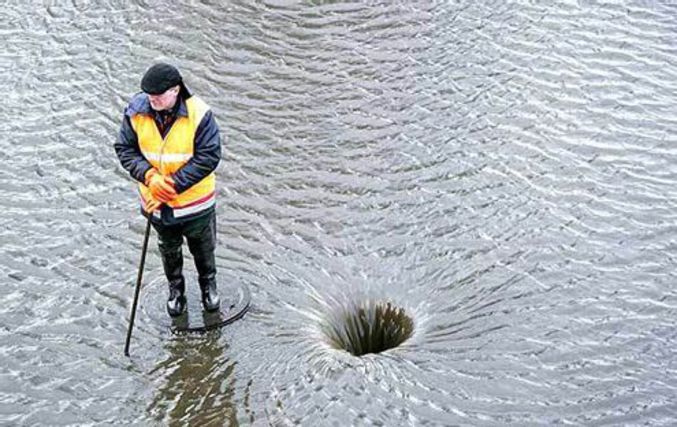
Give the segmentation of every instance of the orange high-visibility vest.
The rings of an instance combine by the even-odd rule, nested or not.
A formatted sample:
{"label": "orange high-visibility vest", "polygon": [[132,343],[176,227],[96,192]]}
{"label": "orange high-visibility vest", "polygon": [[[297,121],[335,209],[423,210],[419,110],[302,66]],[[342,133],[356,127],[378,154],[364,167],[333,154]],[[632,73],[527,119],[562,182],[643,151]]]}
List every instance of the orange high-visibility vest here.
{"label": "orange high-visibility vest", "polygon": [[[130,120],[133,128],[137,135],[140,150],[149,163],[163,175],[170,176],[178,170],[192,158],[194,150],[194,143],[196,131],[205,113],[209,111],[209,106],[195,95],[185,100],[188,116],[178,116],[164,139],[162,137],[152,115],[141,113],[133,115]],[[180,194],[177,198],[167,204],[173,211],[174,217],[178,218],[190,215],[213,206],[215,202],[215,174],[213,172],[197,183]],[[145,205],[152,196],[149,188],[139,182],[139,191]]]}

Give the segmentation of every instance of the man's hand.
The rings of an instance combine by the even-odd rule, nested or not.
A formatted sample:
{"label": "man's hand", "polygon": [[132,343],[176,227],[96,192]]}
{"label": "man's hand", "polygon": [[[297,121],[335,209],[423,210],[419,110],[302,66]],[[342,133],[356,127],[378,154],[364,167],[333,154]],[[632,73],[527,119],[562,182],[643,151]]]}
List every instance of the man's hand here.
{"label": "man's hand", "polygon": [[173,180],[169,177],[165,177],[159,173],[156,169],[152,168],[146,174],[146,184],[149,188],[154,198],[163,203],[166,203],[175,199],[178,195],[175,189]]}
{"label": "man's hand", "polygon": [[148,213],[152,213],[157,210],[162,206],[162,202],[153,198],[152,198],[148,201],[147,201],[145,206],[144,207],[145,212]]}
{"label": "man's hand", "polygon": [[[175,186],[175,182],[171,176],[164,176],[164,179],[166,183],[167,184],[176,192]],[[177,194],[178,196],[178,193]]]}

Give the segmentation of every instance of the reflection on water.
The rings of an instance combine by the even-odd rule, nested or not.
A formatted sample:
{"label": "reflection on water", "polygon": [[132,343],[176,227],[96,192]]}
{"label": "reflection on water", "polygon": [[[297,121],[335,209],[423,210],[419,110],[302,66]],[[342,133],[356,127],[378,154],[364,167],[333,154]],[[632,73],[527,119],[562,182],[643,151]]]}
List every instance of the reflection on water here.
{"label": "reflection on water", "polygon": [[150,419],[166,425],[236,425],[236,409],[232,401],[235,379],[235,362],[224,356],[224,344],[219,332],[211,332],[198,337],[186,337],[170,339],[165,346],[168,356],[157,364],[148,374],[157,378],[154,382],[156,392],[149,404],[147,409]]}
{"label": "reflection on water", "polygon": [[[353,2],[180,2],[95,0],[26,5],[9,2],[0,9],[2,108],[0,112],[0,210],[4,226],[0,230],[0,425],[294,424],[311,425],[425,425],[674,424],[677,393],[675,366],[677,299],[674,263],[677,199],[675,7],[665,2]],[[211,105],[224,137],[224,156],[218,170],[218,269],[221,278],[251,285],[252,307],[244,319],[205,337],[176,337],[149,320],[142,306],[135,327],[131,360],[122,353],[143,231],[133,184],[119,166],[112,147],[124,107],[149,64],[160,59],[177,64],[191,88]],[[402,307],[416,326],[410,338],[389,351],[357,357],[328,345],[320,327],[346,300],[366,295]],[[155,242],[151,242],[144,277],[149,284],[164,280]]]}

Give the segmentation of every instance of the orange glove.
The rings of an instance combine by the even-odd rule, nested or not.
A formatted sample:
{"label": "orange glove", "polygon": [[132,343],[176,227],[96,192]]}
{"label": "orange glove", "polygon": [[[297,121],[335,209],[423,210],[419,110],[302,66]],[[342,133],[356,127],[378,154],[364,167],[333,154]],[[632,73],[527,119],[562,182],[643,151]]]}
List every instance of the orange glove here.
{"label": "orange glove", "polygon": [[156,169],[152,168],[145,174],[146,184],[149,188],[154,198],[163,203],[166,203],[176,198],[178,194],[174,188],[173,181],[171,178],[167,178],[160,174]]}
{"label": "orange glove", "polygon": [[151,177],[157,174],[159,174],[159,171],[153,167],[152,167],[146,171],[144,177],[144,184],[147,186],[149,186],[149,182]]}
{"label": "orange glove", "polygon": [[[172,177],[170,176],[164,176],[164,179],[167,184],[171,186],[171,187],[176,193],[175,184],[175,183]],[[178,196],[178,193],[177,194]]]}
{"label": "orange glove", "polygon": [[145,206],[144,207],[145,212],[148,213],[152,213],[157,210],[162,206],[162,202],[159,201],[153,198],[151,198],[151,199],[147,201]]}

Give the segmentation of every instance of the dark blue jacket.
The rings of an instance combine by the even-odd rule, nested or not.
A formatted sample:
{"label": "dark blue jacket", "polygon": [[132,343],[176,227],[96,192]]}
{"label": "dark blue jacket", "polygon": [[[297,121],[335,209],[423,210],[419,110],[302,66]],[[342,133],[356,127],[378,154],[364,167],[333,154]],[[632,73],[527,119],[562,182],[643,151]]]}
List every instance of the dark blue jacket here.
{"label": "dark blue jacket", "polygon": [[[207,111],[198,127],[195,135],[193,157],[172,176],[177,193],[181,193],[197,183],[215,170],[221,158],[221,146],[219,130],[211,111]],[[131,124],[130,118],[135,114],[152,114],[158,121],[158,113],[151,108],[148,96],[144,93],[138,93],[132,99],[127,107],[125,108],[118,139],[114,146],[117,155],[123,168],[127,170],[133,178],[142,183],[144,182],[145,174],[152,166],[142,154],[139,147],[137,135]],[[162,206],[160,222],[166,225],[177,223],[209,213],[213,208],[199,212],[191,216],[183,217],[179,220],[174,218],[169,208]],[[176,110],[177,116],[188,116],[187,110],[184,99],[180,96]],[[170,129],[166,129],[163,138],[167,133]]]}

